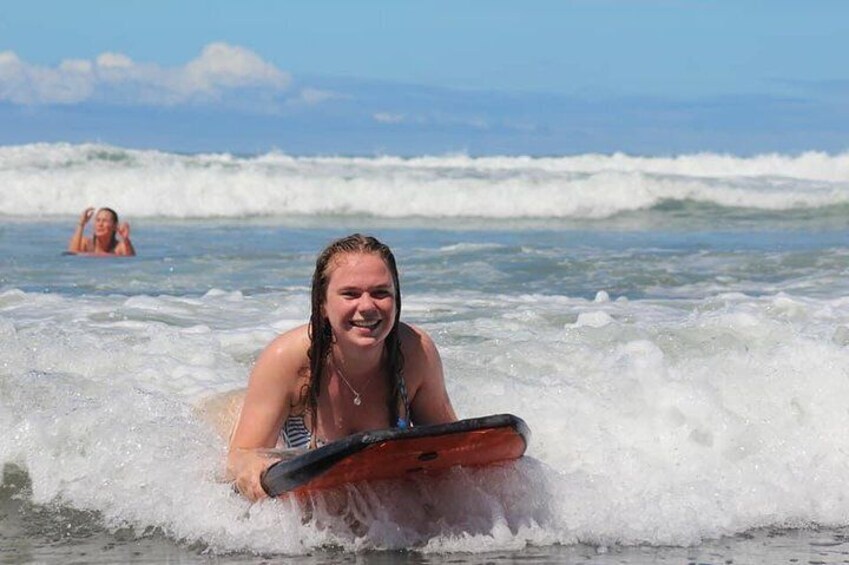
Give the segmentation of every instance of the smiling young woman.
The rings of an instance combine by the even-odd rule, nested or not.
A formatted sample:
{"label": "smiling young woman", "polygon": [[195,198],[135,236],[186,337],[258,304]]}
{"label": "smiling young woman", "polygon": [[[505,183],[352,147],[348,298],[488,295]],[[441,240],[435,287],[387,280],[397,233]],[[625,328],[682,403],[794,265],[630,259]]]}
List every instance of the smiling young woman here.
{"label": "smiling young woman", "polygon": [[241,493],[254,501],[266,495],[260,483],[260,474],[275,461],[266,456],[265,449],[277,447],[311,447],[359,432],[378,429],[453,422],[457,419],[445,387],[442,363],[435,344],[424,331],[400,321],[401,299],[399,279],[394,257],[390,249],[373,237],[354,234],[330,244],[318,257],[312,281],[312,308],[310,322],[286,332],[272,341],[260,355],[251,373],[239,416],[231,437],[228,458],[228,473]]}

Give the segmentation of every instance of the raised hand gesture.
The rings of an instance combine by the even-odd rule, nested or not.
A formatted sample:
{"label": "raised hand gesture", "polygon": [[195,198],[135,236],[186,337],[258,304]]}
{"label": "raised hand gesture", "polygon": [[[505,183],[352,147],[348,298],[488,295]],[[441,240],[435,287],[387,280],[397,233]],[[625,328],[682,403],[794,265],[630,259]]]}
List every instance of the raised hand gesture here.
{"label": "raised hand gesture", "polygon": [[91,218],[94,213],[95,209],[94,207],[87,207],[82,213],[80,217],[79,223],[82,227],[89,222]]}
{"label": "raised hand gesture", "polygon": [[122,222],[117,228],[117,232],[124,241],[128,241],[130,238],[130,226],[128,222]]}

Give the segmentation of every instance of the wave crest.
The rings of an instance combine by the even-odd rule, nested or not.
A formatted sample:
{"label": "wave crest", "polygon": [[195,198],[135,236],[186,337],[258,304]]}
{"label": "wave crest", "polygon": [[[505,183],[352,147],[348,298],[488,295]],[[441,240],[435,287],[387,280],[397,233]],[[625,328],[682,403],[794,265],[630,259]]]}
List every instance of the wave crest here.
{"label": "wave crest", "polygon": [[849,153],[833,155],[813,151],[794,156],[774,154],[745,157],[707,153],[666,157],[591,154],[556,157],[471,157],[463,155],[402,157],[296,157],[276,152],[253,156],[222,154],[183,155],[150,150],[135,150],[95,144],[35,144],[0,148],[0,214],[17,216],[77,214],[86,205],[110,205],[130,217],[214,218],[290,215],[319,215],[446,218],[473,217],[499,219],[530,218],[601,219],[627,212],[663,207],[676,202],[771,211],[805,210],[849,205]]}

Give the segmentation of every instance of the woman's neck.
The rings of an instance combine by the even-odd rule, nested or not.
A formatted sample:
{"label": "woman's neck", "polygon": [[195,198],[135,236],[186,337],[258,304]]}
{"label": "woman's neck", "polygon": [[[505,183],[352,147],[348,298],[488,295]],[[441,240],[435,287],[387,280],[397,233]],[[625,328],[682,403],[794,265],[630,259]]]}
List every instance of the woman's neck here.
{"label": "woman's neck", "polygon": [[347,351],[337,345],[333,345],[331,352],[333,357],[333,361],[338,367],[342,369],[347,377],[358,380],[361,378],[368,378],[382,367],[384,359],[384,347],[377,348],[365,351],[359,348],[352,348]]}

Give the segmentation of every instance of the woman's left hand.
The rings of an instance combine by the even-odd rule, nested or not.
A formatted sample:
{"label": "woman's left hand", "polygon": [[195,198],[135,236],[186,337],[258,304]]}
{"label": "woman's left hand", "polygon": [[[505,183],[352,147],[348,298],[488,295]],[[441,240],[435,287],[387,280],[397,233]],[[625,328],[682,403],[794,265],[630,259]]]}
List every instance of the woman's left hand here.
{"label": "woman's left hand", "polygon": [[130,236],[130,226],[128,222],[123,222],[118,226],[117,231],[123,240],[129,240]]}

